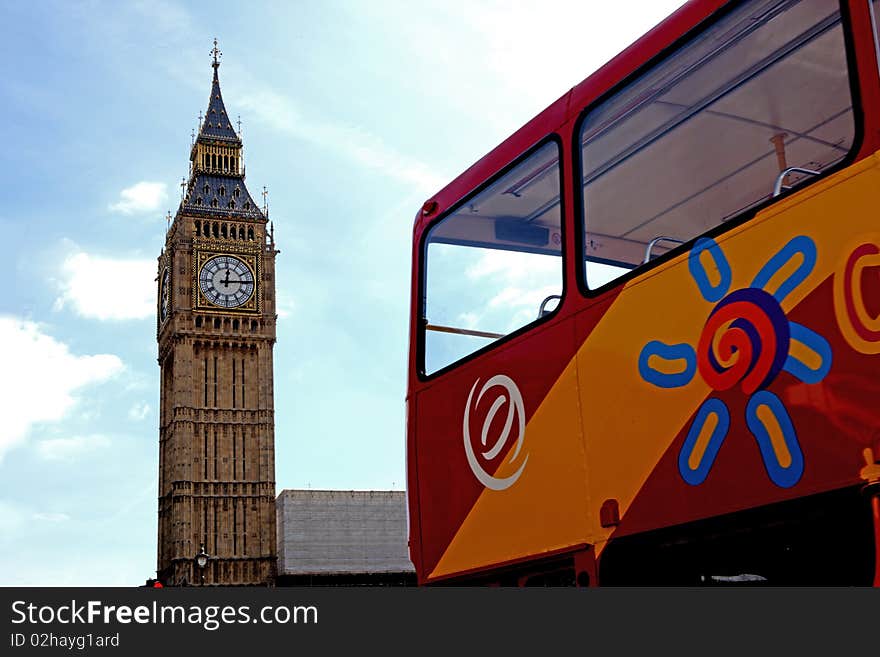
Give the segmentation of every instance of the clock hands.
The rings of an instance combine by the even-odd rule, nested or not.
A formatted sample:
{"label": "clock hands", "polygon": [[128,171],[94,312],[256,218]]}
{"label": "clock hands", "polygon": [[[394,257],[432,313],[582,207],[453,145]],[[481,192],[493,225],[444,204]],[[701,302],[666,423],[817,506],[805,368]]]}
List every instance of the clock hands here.
{"label": "clock hands", "polygon": [[249,282],[243,279],[234,280],[230,280],[230,272],[233,270],[227,269],[225,271],[225,278],[218,283],[222,284],[225,288],[229,288],[230,284],[238,284],[242,286]]}

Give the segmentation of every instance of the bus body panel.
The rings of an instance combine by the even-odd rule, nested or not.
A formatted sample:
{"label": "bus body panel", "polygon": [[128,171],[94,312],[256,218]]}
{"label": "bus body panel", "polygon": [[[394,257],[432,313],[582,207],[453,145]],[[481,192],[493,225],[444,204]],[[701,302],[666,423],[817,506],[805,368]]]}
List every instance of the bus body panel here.
{"label": "bus body panel", "polygon": [[[650,530],[860,483],[866,449],[875,448],[880,437],[880,411],[873,402],[880,392],[880,331],[871,342],[861,321],[878,323],[880,302],[880,229],[873,209],[880,186],[880,158],[871,158],[764,212],[753,221],[716,240],[732,273],[728,294],[753,287],[757,275],[797,237],[816,246],[815,260],[807,273],[804,254],[791,248],[765,290],[791,289],[780,305],[788,322],[799,326],[792,334],[805,342],[790,351],[804,360],[779,371],[767,385],[748,395],[739,386],[719,391],[704,381],[696,364],[687,379],[673,377],[691,366],[652,352],[648,379],[640,365],[647,344],[692,345],[682,360],[703,358],[697,349],[714,304],[702,298],[693,278],[693,257],[689,254],[630,282],[615,299],[538,330],[464,367],[419,395],[419,496],[421,503],[425,581],[550,553],[581,543],[602,547],[609,538]],[[478,481],[465,458],[462,423],[466,407],[477,410],[473,393],[494,373],[507,374],[520,388],[527,414],[524,444],[516,460],[506,459],[494,478],[508,477],[526,460],[520,477],[508,488],[493,491]],[[726,428],[710,468],[701,482],[681,469],[682,448],[707,399],[715,399],[726,408]],[[768,436],[759,436],[777,451],[764,452],[750,425],[749,400],[771,399],[768,393],[780,401],[753,415],[768,426]],[[621,523],[603,528],[599,510],[610,499],[619,507]],[[482,426],[471,414],[471,432]],[[774,335],[762,335],[769,349]],[[785,283],[802,278],[796,287]]]}

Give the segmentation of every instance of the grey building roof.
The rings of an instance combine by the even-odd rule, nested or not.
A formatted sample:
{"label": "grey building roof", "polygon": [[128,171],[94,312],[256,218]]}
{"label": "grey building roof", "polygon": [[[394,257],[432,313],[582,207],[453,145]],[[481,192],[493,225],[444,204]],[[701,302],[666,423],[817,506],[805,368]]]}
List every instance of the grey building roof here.
{"label": "grey building roof", "polygon": [[406,498],[403,491],[283,490],[276,500],[278,561],[278,575],[354,574],[369,573],[406,573],[414,570],[408,556]]}

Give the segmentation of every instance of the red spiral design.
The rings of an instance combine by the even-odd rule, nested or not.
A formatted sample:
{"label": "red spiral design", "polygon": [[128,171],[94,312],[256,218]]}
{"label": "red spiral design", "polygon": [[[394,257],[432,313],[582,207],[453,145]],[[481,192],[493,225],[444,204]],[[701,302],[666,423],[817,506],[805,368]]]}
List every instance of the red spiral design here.
{"label": "red spiral design", "polygon": [[778,303],[773,297],[762,290],[754,288],[746,288],[732,293],[718,304],[706,322],[697,347],[698,368],[704,380],[716,390],[729,390],[740,382],[743,393],[750,394],[769,384],[780,370],[787,356],[790,334],[788,323]]}

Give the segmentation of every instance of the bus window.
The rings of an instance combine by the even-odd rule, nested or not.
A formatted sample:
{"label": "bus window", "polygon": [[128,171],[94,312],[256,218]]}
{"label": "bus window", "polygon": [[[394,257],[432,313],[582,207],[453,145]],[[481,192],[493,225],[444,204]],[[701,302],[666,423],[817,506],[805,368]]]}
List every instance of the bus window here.
{"label": "bus window", "polygon": [[[855,132],[843,31],[837,0],[754,0],[730,12],[585,115],[581,123],[585,274],[588,287],[595,289],[764,202],[780,191],[811,180],[845,157],[853,147]],[[791,166],[800,170],[782,175]]]}
{"label": "bus window", "polygon": [[467,199],[427,232],[423,270],[425,274],[422,323],[425,373],[432,374],[553,311],[561,297],[563,275],[561,233],[559,151],[556,142],[548,142],[480,192]]}

